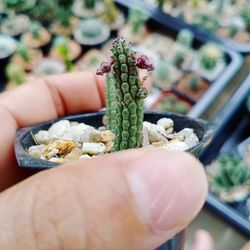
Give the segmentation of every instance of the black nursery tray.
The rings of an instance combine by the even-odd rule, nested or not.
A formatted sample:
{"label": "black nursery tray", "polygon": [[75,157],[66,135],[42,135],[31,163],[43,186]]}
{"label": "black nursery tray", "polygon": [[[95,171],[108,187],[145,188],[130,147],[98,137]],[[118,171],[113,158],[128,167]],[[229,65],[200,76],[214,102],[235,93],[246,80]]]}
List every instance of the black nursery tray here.
{"label": "black nursery tray", "polygon": [[[155,7],[148,4],[149,3],[145,3],[143,4],[148,5],[147,8],[151,9],[160,16],[164,19],[169,23],[176,27],[183,27],[187,28],[191,30],[200,38],[216,42],[221,44],[227,47],[232,50],[237,51],[237,52],[246,54],[250,53],[250,43],[239,43],[229,38],[223,38],[212,32],[207,31],[201,27],[196,26],[188,23],[183,20],[183,19],[176,17],[171,16],[170,14],[166,13]],[[136,0],[140,2],[142,1],[143,2],[145,0]]]}
{"label": "black nursery tray", "polygon": [[[214,82],[210,82],[209,88],[197,102],[193,106],[188,115],[192,117],[200,117],[219,96],[220,92],[224,89],[233,77],[237,72],[241,66],[243,61],[241,55],[221,45],[220,47],[224,52],[226,56],[226,60],[227,64],[226,67],[220,76]],[[176,22],[174,18],[169,17],[163,13],[142,2],[138,1],[128,0],[115,0],[121,7],[130,8],[130,7],[135,8],[144,9],[149,15],[151,17],[147,23],[147,27],[152,31],[157,31],[161,33],[164,33],[168,36],[175,38],[181,29],[187,28],[190,29],[190,27],[184,24]],[[194,40],[194,48],[196,50],[204,44],[211,41],[211,38],[205,37],[194,31],[195,42]]]}
{"label": "black nursery tray", "polygon": [[[204,165],[211,163],[220,154],[226,154],[238,156],[240,157],[239,152],[237,148],[238,145],[250,136],[250,116],[247,110],[246,106],[246,102],[247,98],[250,94],[250,74],[238,90],[233,96],[228,104],[224,108],[214,122],[220,125],[215,134],[212,142],[202,153],[200,158]],[[246,201],[239,203],[229,204],[221,201],[214,195],[210,193],[207,199],[206,205],[247,235],[250,236],[250,220],[247,219]]]}

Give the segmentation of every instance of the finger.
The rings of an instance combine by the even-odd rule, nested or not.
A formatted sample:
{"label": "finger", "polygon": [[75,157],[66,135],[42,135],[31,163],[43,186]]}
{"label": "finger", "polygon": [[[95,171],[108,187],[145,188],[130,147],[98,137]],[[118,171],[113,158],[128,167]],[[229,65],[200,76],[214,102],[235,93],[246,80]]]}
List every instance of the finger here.
{"label": "finger", "polygon": [[194,244],[192,250],[214,250],[214,244],[213,240],[211,236],[207,231],[203,230],[198,230],[195,235],[195,239]]}
{"label": "finger", "polygon": [[0,191],[19,181],[27,176],[27,171],[24,171],[18,168],[14,155],[14,142],[17,127],[21,127],[37,123],[56,118],[60,116],[86,111],[96,111],[101,108],[104,102],[100,93],[101,90],[100,86],[103,85],[102,79],[96,80],[94,73],[90,72],[85,72],[83,73],[76,73],[57,76],[53,76],[24,85],[12,91],[9,91],[0,95],[0,115],[1,119],[0,128],[0,186]]}
{"label": "finger", "polygon": [[21,250],[26,249],[80,250],[89,249],[115,249],[124,250],[153,249],[164,242],[186,226],[196,215],[203,205],[207,191],[206,177],[201,164],[189,154],[177,152],[138,150],[130,150],[100,157],[73,162],[52,170],[42,172],[13,187],[0,195],[0,231],[4,232],[0,238],[0,249],[10,250],[17,249]]}
{"label": "finger", "polygon": [[97,81],[94,72],[85,72],[80,72],[56,76],[52,76],[31,82],[13,90],[1,94],[0,99],[0,105],[4,106],[11,114],[16,121],[19,127],[21,127],[37,123],[56,118],[60,116],[86,111],[96,111],[101,108],[103,102],[100,96],[98,84],[102,82]]}

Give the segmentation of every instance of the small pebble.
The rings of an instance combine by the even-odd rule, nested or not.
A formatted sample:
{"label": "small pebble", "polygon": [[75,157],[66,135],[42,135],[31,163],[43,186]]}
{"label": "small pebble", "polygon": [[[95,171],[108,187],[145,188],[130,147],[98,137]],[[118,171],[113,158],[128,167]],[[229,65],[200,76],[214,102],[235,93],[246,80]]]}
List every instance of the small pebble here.
{"label": "small pebble", "polygon": [[71,152],[64,157],[66,159],[64,160],[72,161],[70,160],[75,160],[79,159],[82,154],[82,150],[79,148],[73,148]]}
{"label": "small pebble", "polygon": [[169,150],[184,151],[188,149],[188,147],[184,142],[178,141],[171,141],[167,143],[162,147],[165,149]]}
{"label": "small pebble", "polygon": [[36,158],[41,158],[42,155],[43,157],[46,147],[46,146],[42,144],[40,145],[36,145],[29,147],[28,151],[30,155],[31,155]]}
{"label": "small pebble", "polygon": [[41,130],[37,132],[34,136],[35,139],[38,144],[47,144],[45,145],[49,144],[50,140],[50,137],[48,131],[42,130]]}
{"label": "small pebble", "polygon": [[161,126],[166,130],[170,129],[168,128],[173,128],[174,124],[173,120],[169,118],[162,118],[157,121],[157,125]]}
{"label": "small pebble", "polygon": [[[51,156],[51,152],[55,152],[52,154],[54,156],[55,154],[64,155],[69,153],[72,149],[76,147],[76,143],[73,141],[61,140],[57,140],[52,143],[48,145],[45,151],[46,158],[47,157]],[[58,153],[55,153],[56,152]]]}
{"label": "small pebble", "polygon": [[85,143],[83,143],[82,148],[82,152],[85,154],[89,154],[93,155],[104,154],[106,150],[106,148],[105,144],[100,142],[101,143],[87,142]]}
{"label": "small pebble", "polygon": [[62,158],[53,157],[49,159],[50,162],[59,163],[60,164],[64,163],[65,160]]}
{"label": "small pebble", "polygon": [[59,121],[55,123],[48,129],[49,137],[52,138],[61,138],[67,133],[68,133],[70,126],[70,122],[67,120],[63,120]]}
{"label": "small pebble", "polygon": [[93,158],[91,156],[87,154],[84,154],[80,156],[79,159],[89,158]]}

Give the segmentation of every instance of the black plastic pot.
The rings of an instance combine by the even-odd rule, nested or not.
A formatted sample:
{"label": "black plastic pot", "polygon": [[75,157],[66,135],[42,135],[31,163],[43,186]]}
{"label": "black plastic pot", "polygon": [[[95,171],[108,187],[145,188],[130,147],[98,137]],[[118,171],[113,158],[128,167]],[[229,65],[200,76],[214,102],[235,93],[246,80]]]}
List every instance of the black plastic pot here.
{"label": "black plastic pot", "polygon": [[[58,120],[53,120],[41,124],[25,128],[19,129],[17,133],[15,145],[15,151],[17,160],[20,167],[26,168],[34,170],[40,170],[47,169],[58,166],[58,164],[51,162],[34,158],[28,154],[27,149],[34,144],[32,133],[34,134],[38,131],[42,129],[47,129]],[[199,153],[209,142],[213,133],[215,126],[212,124],[205,121],[199,119],[195,119],[180,115],[170,113],[156,112],[146,112],[144,119],[153,123],[156,123],[159,119],[164,117],[168,117],[174,120],[175,124],[175,129],[178,131],[186,127],[193,128],[200,140],[200,143],[194,147],[188,150],[191,153],[198,157]],[[63,119],[74,121],[83,122],[94,127],[98,127],[102,125],[102,121],[104,113],[100,112],[98,113],[90,113],[67,117]],[[159,248],[159,250],[179,250],[183,249],[183,247],[185,236],[185,231],[182,231],[174,237]]]}
{"label": "black plastic pot", "polygon": [[[229,102],[219,114],[214,121],[220,125],[215,134],[213,142],[202,152],[200,158],[204,165],[210,164],[210,162],[217,158],[218,155],[225,154],[234,155],[240,157],[238,149],[238,145],[250,136],[250,118],[246,106],[246,100],[250,93],[250,74],[232,97]],[[250,221],[247,217],[246,212],[246,200],[242,202],[232,204],[226,203],[218,199],[214,194],[210,193],[207,198],[207,206],[223,217],[225,219],[248,236],[250,236]]]}
{"label": "black plastic pot", "polygon": [[[144,10],[150,17],[146,25],[149,30],[158,32],[163,33],[176,39],[176,37],[180,30],[184,29],[184,28],[192,30],[194,34],[194,44],[193,49],[196,50],[206,43],[209,42],[214,41],[214,39],[206,34],[195,29],[191,26],[172,17],[150,6],[143,1],[123,0],[116,0],[116,2],[121,9],[126,13],[128,8],[138,8]],[[219,45],[221,50],[225,53],[226,63],[226,67],[224,70],[216,80],[210,83],[210,85],[208,89],[201,98],[197,101],[188,114],[189,116],[196,117],[201,117],[204,113],[219,96],[220,94],[241,67],[243,61],[242,56],[233,50],[229,49],[222,45]]]}

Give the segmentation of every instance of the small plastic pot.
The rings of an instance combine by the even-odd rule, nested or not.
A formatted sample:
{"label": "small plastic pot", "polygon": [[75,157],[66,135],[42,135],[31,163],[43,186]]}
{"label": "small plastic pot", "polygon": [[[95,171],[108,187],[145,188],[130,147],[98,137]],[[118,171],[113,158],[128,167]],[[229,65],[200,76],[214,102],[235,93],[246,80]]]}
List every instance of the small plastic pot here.
{"label": "small plastic pot", "polygon": [[[174,120],[176,132],[186,127],[193,128],[195,132],[199,138],[200,142],[194,147],[187,151],[198,157],[199,153],[209,142],[214,131],[215,125],[199,119],[190,118],[186,116],[163,112],[145,112],[144,120],[150,122],[155,123],[161,118],[166,117],[170,118]],[[15,146],[15,152],[18,163],[20,167],[27,168],[33,170],[40,170],[52,168],[58,166],[58,164],[51,162],[34,158],[28,154],[27,149],[34,144],[32,133],[34,134],[38,131],[42,129],[46,130],[57,120],[53,120],[44,123],[33,126],[20,129],[17,132]],[[102,111],[97,113],[90,113],[67,117],[62,119],[67,119],[71,121],[83,122],[94,127],[98,127],[102,125],[102,121],[104,113]],[[175,235],[172,239],[171,239],[158,248],[158,250],[179,250],[183,249],[184,242],[185,238],[185,230]]]}

